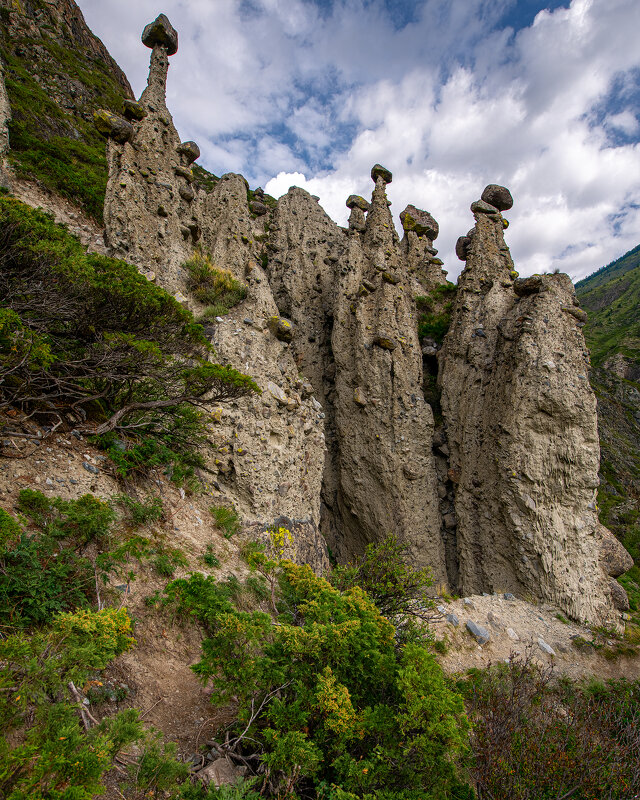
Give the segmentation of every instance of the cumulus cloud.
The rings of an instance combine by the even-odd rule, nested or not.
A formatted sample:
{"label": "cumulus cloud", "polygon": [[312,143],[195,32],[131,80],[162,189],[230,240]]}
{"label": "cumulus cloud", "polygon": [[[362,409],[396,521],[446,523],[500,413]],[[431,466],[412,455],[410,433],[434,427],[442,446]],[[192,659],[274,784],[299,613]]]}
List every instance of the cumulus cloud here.
{"label": "cumulus cloud", "polygon": [[516,199],[507,238],[521,274],[559,267],[578,280],[640,241],[640,126],[636,114],[640,53],[636,45],[640,8],[638,0],[581,0],[541,2],[539,13],[519,26],[515,0],[421,0],[403,19],[383,0],[334,0],[330,3],[307,0],[166,0],[161,8],[152,0],[78,0],[89,22],[127,73],[138,95],[145,84],[149,53],[138,43],[142,26],[163,10],[180,32],[180,51],[172,59],[167,99],[182,136],[200,142],[203,164],[215,172],[239,171],[277,197],[295,184],[319,196],[327,212],[342,225],[347,220],[346,198],[350,193],[369,194],[371,164],[381,162],[395,173],[388,190],[396,216],[409,201],[432,212],[441,224],[440,249],[452,277],[461,268],[453,253],[454,240],[473,224],[469,206],[489,181],[509,185]]}

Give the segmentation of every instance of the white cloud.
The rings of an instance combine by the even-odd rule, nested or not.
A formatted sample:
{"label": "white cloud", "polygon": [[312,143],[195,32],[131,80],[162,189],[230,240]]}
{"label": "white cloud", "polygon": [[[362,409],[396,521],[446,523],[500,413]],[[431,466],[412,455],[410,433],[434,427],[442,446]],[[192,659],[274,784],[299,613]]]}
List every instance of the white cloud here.
{"label": "white cloud", "polygon": [[[149,54],[138,41],[143,25],[164,10],[180,32],[180,50],[171,60],[168,101],[181,135],[201,143],[203,164],[215,171],[239,171],[277,196],[296,184],[319,196],[326,211],[341,224],[346,224],[348,194],[371,192],[369,170],[378,161],[395,172],[389,193],[395,217],[409,201],[432,212],[441,225],[440,250],[452,275],[462,267],[453,254],[455,239],[473,224],[469,206],[488,182],[505,183],[516,198],[507,239],[521,274],[559,267],[578,279],[640,242],[640,145],[640,126],[633,105],[640,65],[636,31],[640,30],[640,4],[635,0],[573,0],[567,7],[539,13],[529,28],[499,30],[499,19],[513,0],[425,0],[417,5],[414,21],[402,27],[394,24],[382,0],[337,0],[322,12],[311,0],[166,0],[161,9],[151,0],[78,0],[89,22],[130,77],[138,94],[144,86]],[[614,81],[625,88],[608,114],[608,96]],[[625,133],[626,143],[619,144],[611,132]]]}

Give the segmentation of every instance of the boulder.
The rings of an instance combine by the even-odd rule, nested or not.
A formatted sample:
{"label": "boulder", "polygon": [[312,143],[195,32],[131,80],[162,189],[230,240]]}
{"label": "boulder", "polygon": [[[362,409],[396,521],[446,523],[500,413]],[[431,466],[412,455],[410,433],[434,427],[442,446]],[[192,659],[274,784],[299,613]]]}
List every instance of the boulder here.
{"label": "boulder", "polygon": [[509,190],[505,187],[499,185],[491,184],[486,186],[481,196],[482,201],[486,202],[500,211],[509,210],[513,205],[513,199]]}
{"label": "boulder", "polygon": [[542,289],[543,283],[542,277],[539,275],[534,275],[527,278],[517,279],[514,282],[513,287],[515,294],[519,297],[524,297],[538,293]]}
{"label": "boulder", "polygon": [[471,243],[471,238],[467,236],[459,237],[456,243],[455,250],[457,257],[462,261],[466,261],[467,259],[469,247]]}
{"label": "boulder", "polygon": [[177,145],[176,151],[181,155],[185,156],[188,164],[190,164],[197,160],[200,156],[200,148],[194,141],[187,141]]}
{"label": "boulder", "polygon": [[374,344],[383,349],[391,351],[395,350],[397,346],[397,342],[392,338],[383,334],[378,334],[374,339]]}
{"label": "boulder", "polygon": [[211,785],[217,787],[224,785],[233,785],[241,779],[242,773],[233,763],[229,758],[218,758],[196,773],[199,780],[206,786]]}
{"label": "boulder", "polygon": [[609,529],[602,525],[598,525],[598,532],[601,537],[599,557],[601,565],[606,574],[615,579],[633,567],[633,559],[623,546]]}
{"label": "boulder", "polygon": [[400,214],[400,220],[405,231],[413,231],[419,236],[425,236],[430,240],[435,240],[439,233],[439,226],[437,222],[429,212],[418,209],[412,205],[408,205]]}
{"label": "boulder", "polygon": [[264,215],[268,213],[268,207],[264,203],[257,200],[252,200],[249,204],[249,208],[252,213],[258,216]]}
{"label": "boulder", "polygon": [[630,607],[628,596],[623,586],[614,578],[609,577],[609,588],[612,601],[615,608],[620,611],[628,611]]}
{"label": "boulder", "polygon": [[480,645],[485,644],[490,641],[491,636],[489,631],[487,629],[471,620],[466,621],[466,628]]}
{"label": "boulder", "polygon": [[470,209],[471,208],[472,213],[496,214],[500,212],[495,206],[483,200],[472,202]]}
{"label": "boulder", "polygon": [[387,184],[392,182],[392,173],[387,169],[378,163],[372,167],[371,173],[372,181],[376,182],[379,177]]}
{"label": "boulder", "polygon": [[133,127],[128,121],[106,109],[102,109],[95,112],[93,116],[95,128],[106,138],[110,138],[119,143],[123,144],[131,139],[133,135]]}
{"label": "boulder", "polygon": [[358,208],[365,212],[369,210],[370,204],[366,199],[360,196],[356,195],[350,195],[346,202],[347,207],[351,209]]}
{"label": "boulder", "polygon": [[147,113],[146,109],[138,102],[125,97],[124,102],[124,114],[127,119],[139,121],[146,117]]}
{"label": "boulder", "polygon": [[288,320],[279,316],[272,316],[268,321],[268,328],[275,337],[281,341],[289,343],[293,340],[293,330],[292,323]]}
{"label": "boulder", "polygon": [[142,34],[142,41],[144,45],[152,49],[155,45],[160,45],[166,48],[169,56],[174,55],[178,49],[178,34],[171,24],[168,18],[164,14],[160,14],[156,19],[145,27]]}

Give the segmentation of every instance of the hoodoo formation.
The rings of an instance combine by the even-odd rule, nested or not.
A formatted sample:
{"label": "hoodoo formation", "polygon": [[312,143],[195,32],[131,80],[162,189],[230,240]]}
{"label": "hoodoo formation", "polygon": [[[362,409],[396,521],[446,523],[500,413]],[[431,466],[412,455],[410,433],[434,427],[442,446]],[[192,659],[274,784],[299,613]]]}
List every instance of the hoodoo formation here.
{"label": "hoodoo formation", "polygon": [[[519,280],[503,235],[513,200],[507,188],[490,184],[471,208],[476,225],[457,241],[456,253],[466,264],[456,288],[448,284],[434,245],[439,225],[428,212],[409,205],[400,215],[404,236],[399,240],[385,191],[393,174],[380,164],[372,168],[372,201],[352,194],[346,202],[351,211],[347,229],[337,226],[308,192],[294,187],[276,203],[267,204],[263,191],[250,192],[242,175],[226,174],[207,192],[195,185],[192,164],[200,154],[195,142],[181,142],[165,102],[168,57],[178,51],[178,35],[163,14],[144,30],[143,43],[152,49],[148,85],[138,102],[128,101],[123,117],[98,110],[95,124],[107,138],[109,175],[104,214],[108,253],[125,259],[198,312],[198,302],[190,297],[183,265],[197,249],[247,287],[246,298],[226,316],[213,319],[206,329],[220,360],[253,375],[263,395],[214,410],[217,452],[208,467],[215,473],[215,490],[239,508],[245,525],[259,530],[284,517],[294,531],[298,558],[321,570],[327,563],[327,543],[338,559],[347,559],[392,531],[409,546],[414,563],[432,566],[435,581],[461,593],[510,592],[551,601],[575,619],[608,622],[625,603],[610,580],[628,560],[622,546],[598,523],[595,504],[599,457],[595,398],[588,381],[588,356],[581,328],[585,319],[568,276],[553,274]],[[419,302],[455,292],[450,325],[442,344],[418,332]],[[441,393],[436,425],[433,411]]]}

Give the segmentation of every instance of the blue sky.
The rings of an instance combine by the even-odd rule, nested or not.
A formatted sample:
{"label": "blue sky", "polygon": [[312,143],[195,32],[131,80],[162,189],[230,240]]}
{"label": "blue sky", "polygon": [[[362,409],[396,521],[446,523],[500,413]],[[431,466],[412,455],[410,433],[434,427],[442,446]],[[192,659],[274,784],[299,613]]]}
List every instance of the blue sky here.
{"label": "blue sky", "polygon": [[180,49],[172,59],[167,100],[182,138],[199,142],[202,164],[217,174],[234,170],[277,196],[296,184],[319,196],[327,212],[342,225],[347,218],[346,199],[350,193],[371,194],[370,167],[378,161],[393,170],[394,179],[388,190],[395,219],[408,202],[431,211],[441,225],[437,245],[453,278],[462,266],[453,253],[454,241],[474,223],[468,207],[488,182],[504,183],[515,198],[507,239],[521,275],[558,268],[578,279],[640,243],[640,0],[361,0],[119,0],[77,0],[89,24],[124,69],[138,95],[145,86],[149,53],[139,40],[143,25],[164,11],[180,33]]}

